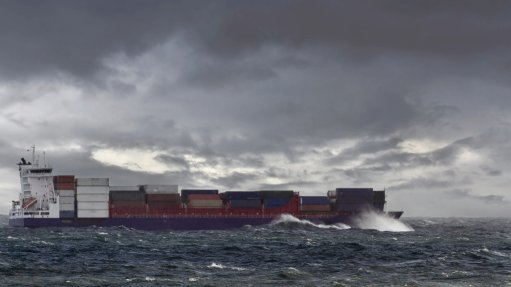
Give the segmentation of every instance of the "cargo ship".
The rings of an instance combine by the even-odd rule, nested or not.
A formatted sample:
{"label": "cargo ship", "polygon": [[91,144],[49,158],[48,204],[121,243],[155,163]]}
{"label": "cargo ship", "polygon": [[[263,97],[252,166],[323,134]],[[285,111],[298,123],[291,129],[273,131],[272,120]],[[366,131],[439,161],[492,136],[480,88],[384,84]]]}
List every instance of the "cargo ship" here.
{"label": "cargo ship", "polygon": [[84,227],[91,226],[106,227],[123,226],[129,228],[149,230],[196,230],[229,229],[268,224],[283,214],[287,214],[316,223],[331,225],[339,223],[349,224],[353,218],[362,212],[369,210],[399,218],[403,211],[384,212],[385,198],[385,190],[374,190],[370,188],[338,188],[328,191],[325,196],[300,196],[299,192],[287,190],[229,191],[221,192],[215,189],[179,189],[178,185],[167,184],[163,185],[148,184],[133,186],[111,186],[108,178],[78,178],[73,175],[53,175],[53,169],[44,163],[34,162],[34,155],[31,163],[23,158],[18,162],[21,187],[18,200],[13,201],[9,216],[9,225],[16,227]]}

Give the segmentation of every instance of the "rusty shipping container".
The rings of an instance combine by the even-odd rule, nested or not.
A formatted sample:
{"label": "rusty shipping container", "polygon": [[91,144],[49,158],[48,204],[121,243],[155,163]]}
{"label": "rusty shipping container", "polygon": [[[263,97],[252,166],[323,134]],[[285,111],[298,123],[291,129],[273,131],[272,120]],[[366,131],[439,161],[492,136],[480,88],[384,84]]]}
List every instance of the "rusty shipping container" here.
{"label": "rusty shipping container", "polygon": [[58,175],[53,177],[53,182],[56,183],[73,183],[75,182],[75,178],[74,175]]}
{"label": "rusty shipping container", "polygon": [[190,208],[219,208],[223,206],[223,201],[221,200],[202,200],[198,199],[196,200],[190,200],[188,206]]}
{"label": "rusty shipping container", "polygon": [[57,182],[59,183],[54,183],[54,189],[57,190],[73,190],[75,189],[75,185],[74,182]]}

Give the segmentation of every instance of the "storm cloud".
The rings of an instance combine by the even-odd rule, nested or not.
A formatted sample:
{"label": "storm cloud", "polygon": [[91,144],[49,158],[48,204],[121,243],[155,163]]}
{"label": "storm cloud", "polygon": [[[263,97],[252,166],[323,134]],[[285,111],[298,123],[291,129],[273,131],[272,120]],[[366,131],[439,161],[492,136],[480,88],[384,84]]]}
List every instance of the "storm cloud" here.
{"label": "storm cloud", "polygon": [[110,177],[114,184],[170,183],[188,187],[252,189],[265,188],[295,189],[305,194],[323,194],[329,189],[349,186],[387,188],[389,209],[403,209],[412,216],[510,216],[509,196],[505,188],[510,183],[511,137],[510,57],[511,5],[503,1],[155,1],[3,1],[0,5],[0,128],[2,135],[0,142],[0,207],[7,212],[9,202],[17,196],[19,187],[16,164],[21,156],[32,157],[26,150],[33,144],[46,152],[46,159],[58,173]]}

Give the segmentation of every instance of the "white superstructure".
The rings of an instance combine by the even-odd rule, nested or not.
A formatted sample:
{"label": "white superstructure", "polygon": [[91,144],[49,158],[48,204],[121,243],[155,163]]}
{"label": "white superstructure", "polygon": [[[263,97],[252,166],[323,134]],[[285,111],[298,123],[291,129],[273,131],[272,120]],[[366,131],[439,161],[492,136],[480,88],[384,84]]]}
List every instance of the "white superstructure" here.
{"label": "white superstructure", "polygon": [[36,217],[47,218],[59,218],[59,209],[58,198],[53,185],[53,179],[52,168],[45,164],[40,165],[38,160],[34,162],[35,158],[35,147],[32,147],[33,157],[32,162],[28,161],[28,163],[23,157],[18,164],[19,168],[21,190],[19,194],[19,201],[13,201],[11,210],[9,214],[11,218],[32,218]]}

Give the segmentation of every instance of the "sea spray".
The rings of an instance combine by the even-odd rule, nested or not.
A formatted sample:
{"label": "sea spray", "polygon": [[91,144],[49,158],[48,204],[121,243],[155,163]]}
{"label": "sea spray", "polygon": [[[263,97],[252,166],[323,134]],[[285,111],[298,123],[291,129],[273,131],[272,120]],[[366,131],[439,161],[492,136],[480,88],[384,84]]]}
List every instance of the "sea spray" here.
{"label": "sea spray", "polygon": [[377,213],[373,211],[366,211],[358,215],[353,218],[352,223],[353,227],[364,229],[372,229],[380,231],[403,232],[415,231],[412,227],[386,214],[381,213]]}
{"label": "sea spray", "polygon": [[352,228],[348,225],[342,223],[332,224],[334,225],[318,224],[314,223],[308,220],[302,219],[297,218],[289,214],[282,214],[277,218],[270,223],[270,225],[289,225],[308,226],[323,229],[331,229],[344,230]]}

